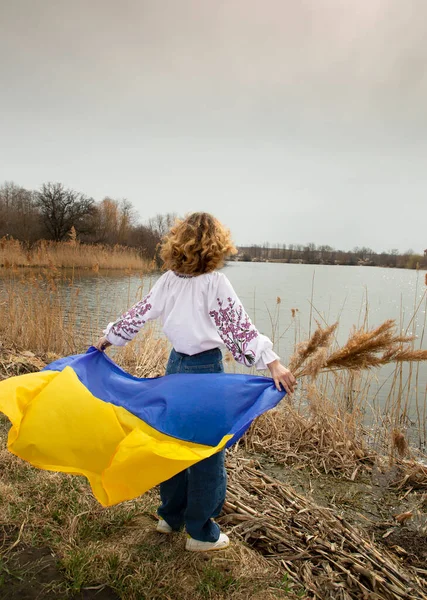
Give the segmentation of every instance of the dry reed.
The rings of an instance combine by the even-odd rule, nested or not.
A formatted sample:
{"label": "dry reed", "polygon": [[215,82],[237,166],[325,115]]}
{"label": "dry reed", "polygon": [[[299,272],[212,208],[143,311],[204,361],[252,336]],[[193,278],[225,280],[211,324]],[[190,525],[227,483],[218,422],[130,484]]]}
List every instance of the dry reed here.
{"label": "dry reed", "polygon": [[118,351],[113,357],[115,361],[127,371],[138,377],[145,377],[149,378],[158,377],[164,375],[170,350],[170,345],[164,337],[159,336],[157,329],[153,326],[148,325],[144,329],[143,335]]}
{"label": "dry reed", "polygon": [[398,559],[363,533],[353,527],[331,509],[318,506],[310,500],[299,495],[290,487],[262,472],[253,462],[234,456],[228,462],[229,479],[227,501],[224,507],[225,516],[222,521],[233,528],[233,533],[281,566],[305,591],[304,598],[312,600],[349,600],[353,599],[392,600],[427,600],[426,569],[403,566]]}
{"label": "dry reed", "polygon": [[347,411],[345,407],[337,407],[336,403],[329,400],[313,383],[305,391],[307,402],[305,410],[301,408],[296,409],[289,403],[283,404],[276,409],[260,416],[252,425],[244,440],[245,448],[249,451],[267,453],[279,464],[291,464],[307,468],[314,473],[324,472],[354,480],[363,463],[371,463],[375,453],[369,449],[365,439],[362,423],[362,414],[360,410]]}
{"label": "dry reed", "polygon": [[68,241],[60,242],[41,240],[30,248],[24,243],[17,240],[2,238],[0,242],[0,267],[10,268],[17,267],[76,268],[97,270],[102,269],[129,269],[144,272],[149,272],[153,270],[153,262],[140,256],[140,252],[136,249],[118,245],[110,246],[99,244],[84,244],[72,238]]}
{"label": "dry reed", "polygon": [[323,355],[320,361],[317,357],[319,352],[321,352],[326,349],[331,345],[333,335],[339,323],[336,323],[331,326],[324,328],[316,321],[317,325],[317,328],[312,336],[306,341],[301,342],[296,345],[295,351],[289,361],[289,369],[297,375],[301,377],[301,368],[303,364],[308,362],[313,363],[318,363],[323,365]]}
{"label": "dry reed", "polygon": [[[309,339],[296,345],[294,353],[289,362],[290,367],[300,381],[300,404],[295,408],[288,402],[282,403],[277,410],[263,415],[254,423],[245,439],[246,450],[267,452],[279,463],[306,465],[311,471],[320,471],[353,479],[364,466],[378,460],[377,452],[388,454],[390,458],[396,460],[403,457],[412,457],[412,452],[403,429],[407,417],[408,405],[390,404],[390,411],[378,415],[367,401],[369,394],[369,370],[397,362],[398,370],[403,362],[427,361],[427,350],[415,349],[413,345],[414,337],[397,333],[395,321],[388,320],[374,329],[354,328],[345,344],[338,348],[334,339],[337,323],[323,328],[318,322],[317,328]],[[417,470],[418,482],[427,473]],[[376,453],[371,447],[374,434]],[[399,398],[403,396],[403,388]]]}
{"label": "dry reed", "polygon": [[427,360],[427,350],[416,350],[409,344],[414,340],[414,336],[400,335],[396,333],[396,325],[394,320],[388,320],[377,327],[368,331],[363,327],[358,329],[354,328],[344,346],[333,351],[329,350],[332,343],[332,336],[338,324],[337,323],[323,330],[319,323],[314,333],[308,341],[297,344],[296,351],[290,361],[291,368],[298,379],[304,376],[314,377],[321,372],[342,370],[357,371],[379,367],[392,363],[401,362],[418,362]]}
{"label": "dry reed", "polygon": [[[87,307],[83,311],[79,297],[79,288],[70,286],[67,299],[62,292],[59,283],[51,273],[26,276],[23,280],[13,277],[3,281],[3,285],[0,291],[0,339],[8,344],[43,355],[51,353],[60,355],[73,354],[83,349],[82,339],[83,331],[91,331],[96,329],[95,317]],[[79,322],[79,329],[75,326]]]}
{"label": "dry reed", "polygon": [[[80,298],[80,288],[71,280],[55,277],[51,273],[26,276],[22,279],[13,277],[4,282],[3,288],[0,292],[0,339],[5,347],[19,349],[14,356],[9,352],[9,362],[13,363],[17,360],[26,360],[27,356],[41,357],[46,360],[53,360],[57,357],[86,351],[89,340],[95,341],[105,327],[106,319],[101,319],[98,307],[92,307]],[[160,336],[156,327],[152,323],[144,328],[142,334],[125,347],[110,350],[118,364],[138,377],[157,377],[164,374],[169,347],[167,340]],[[114,314],[120,314],[120,310],[116,309]]]}

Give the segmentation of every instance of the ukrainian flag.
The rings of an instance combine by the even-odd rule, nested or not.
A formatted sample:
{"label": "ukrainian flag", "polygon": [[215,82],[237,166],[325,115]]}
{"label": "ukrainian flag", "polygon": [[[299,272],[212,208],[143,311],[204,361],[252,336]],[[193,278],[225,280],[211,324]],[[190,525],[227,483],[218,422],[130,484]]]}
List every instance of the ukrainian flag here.
{"label": "ukrainian flag", "polygon": [[254,418],[277,405],[285,394],[277,391],[271,379],[257,376],[230,374],[178,374],[155,378],[136,378],[122,370],[105,354],[92,347],[84,354],[67,357],[54,362],[39,372],[13,377],[0,382],[0,410],[12,421],[7,443],[9,451],[41,469],[84,475],[89,481],[95,496],[102,505],[108,506],[136,497],[188,467],[235,443],[249,427]]}

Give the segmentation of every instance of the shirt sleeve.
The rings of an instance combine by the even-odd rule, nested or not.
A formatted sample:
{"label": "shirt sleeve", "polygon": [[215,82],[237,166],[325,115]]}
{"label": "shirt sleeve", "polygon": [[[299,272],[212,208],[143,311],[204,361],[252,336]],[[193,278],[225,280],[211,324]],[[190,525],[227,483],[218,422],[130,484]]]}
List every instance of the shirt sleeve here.
{"label": "shirt sleeve", "polygon": [[213,321],[222,340],[226,347],[232,354],[236,361],[248,367],[255,365],[258,370],[266,369],[268,364],[280,357],[272,350],[273,344],[268,337],[260,333],[251,321],[235,291],[225,275],[219,274],[220,278],[215,297],[210,298],[209,315]]}
{"label": "shirt sleeve", "polygon": [[113,345],[119,346],[123,346],[133,339],[146,322],[158,318],[161,314],[163,309],[164,301],[165,274],[159,278],[148,294],[140,301],[134,305],[118,319],[114,322],[109,323],[103,332],[108,341]]}

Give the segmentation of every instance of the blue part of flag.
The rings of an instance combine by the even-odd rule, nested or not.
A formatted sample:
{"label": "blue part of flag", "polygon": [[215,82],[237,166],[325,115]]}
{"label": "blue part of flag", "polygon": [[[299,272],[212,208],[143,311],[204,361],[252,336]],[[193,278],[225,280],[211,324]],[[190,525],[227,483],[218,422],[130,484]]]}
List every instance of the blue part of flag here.
{"label": "blue part of flag", "polygon": [[62,371],[66,367],[71,367],[85,387],[98,399],[124,408],[160,432],[178,439],[206,445],[216,446],[225,435],[234,435],[227,444],[227,448],[235,443],[245,432],[256,417],[277,405],[286,393],[277,391],[271,378],[250,375],[218,373],[210,374],[177,374],[154,378],[137,378],[124,371],[105,354],[91,346],[86,353],[62,358],[48,365],[44,370]]}

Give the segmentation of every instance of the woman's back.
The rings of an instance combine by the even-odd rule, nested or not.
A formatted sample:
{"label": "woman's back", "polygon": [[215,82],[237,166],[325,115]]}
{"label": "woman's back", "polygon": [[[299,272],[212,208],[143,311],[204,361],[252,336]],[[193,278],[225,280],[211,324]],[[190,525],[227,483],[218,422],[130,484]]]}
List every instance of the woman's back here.
{"label": "woman's back", "polygon": [[272,343],[269,338],[259,333],[249,318],[231,284],[225,275],[217,271],[194,276],[167,271],[156,283],[148,294],[117,321],[109,324],[105,332],[109,341],[117,345],[122,345],[133,338],[146,321],[159,318],[162,323],[163,331],[177,352],[192,356],[201,352],[224,346],[231,352],[235,360],[247,366],[255,365],[259,369],[265,369],[267,364],[279,358],[272,350]]}

